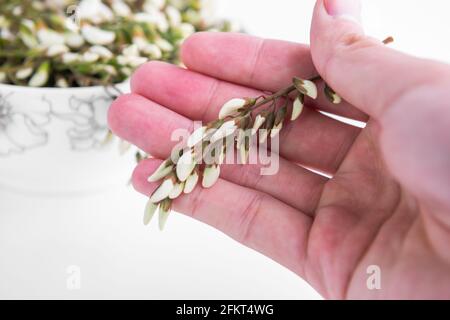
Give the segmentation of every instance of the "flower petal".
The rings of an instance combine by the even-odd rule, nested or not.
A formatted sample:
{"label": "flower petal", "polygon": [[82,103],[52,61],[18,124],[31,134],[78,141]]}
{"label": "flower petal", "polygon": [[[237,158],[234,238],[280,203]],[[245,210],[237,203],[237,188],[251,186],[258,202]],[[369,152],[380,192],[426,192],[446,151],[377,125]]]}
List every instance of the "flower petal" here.
{"label": "flower petal", "polygon": [[203,174],[202,185],[205,188],[209,188],[213,186],[217,181],[219,179],[220,173],[220,166],[218,165],[210,165],[212,166],[207,166],[204,170]]}
{"label": "flower petal", "polygon": [[175,199],[179,197],[182,193],[184,188],[185,183],[183,182],[179,183],[176,183],[174,187],[169,195],[170,200],[171,199]]}
{"label": "flower petal", "polygon": [[197,184],[199,179],[199,174],[198,176],[197,172],[195,172],[191,174],[186,181],[184,187],[184,193],[187,194],[191,193],[193,191]]}
{"label": "flower petal", "polygon": [[145,208],[144,213],[143,221],[144,225],[148,225],[153,217],[157,210],[159,205],[154,203],[150,201],[148,201]]}
{"label": "flower petal", "polygon": [[196,163],[193,157],[192,150],[187,150],[189,151],[184,152],[182,156],[180,158],[177,163],[176,169],[176,173],[179,180],[183,182],[187,179],[194,169],[196,165]]}
{"label": "flower petal", "polygon": [[171,172],[172,172],[173,166],[170,160],[165,160],[148,179],[148,182],[155,182],[165,177]]}
{"label": "flower petal", "polygon": [[222,107],[219,113],[219,119],[223,119],[230,115],[234,113],[239,109],[245,106],[246,104],[247,103],[245,99],[238,98],[240,99],[233,99],[225,103]]}
{"label": "flower petal", "polygon": [[174,183],[171,178],[164,180],[162,184],[154,191],[150,198],[150,202],[157,203],[167,198],[170,194],[174,187]]}
{"label": "flower petal", "polygon": [[301,114],[303,110],[304,106],[304,100],[303,102],[304,97],[303,95],[299,95],[295,100],[293,104],[292,114],[291,117],[291,121],[295,121]]}

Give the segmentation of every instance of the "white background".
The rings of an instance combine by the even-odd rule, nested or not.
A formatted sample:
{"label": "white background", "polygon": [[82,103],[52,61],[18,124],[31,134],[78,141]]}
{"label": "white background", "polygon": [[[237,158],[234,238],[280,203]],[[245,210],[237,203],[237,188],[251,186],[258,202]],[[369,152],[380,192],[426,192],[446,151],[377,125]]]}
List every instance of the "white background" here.
{"label": "white background", "polygon": [[[23,197],[0,190],[0,298],[166,298],[194,299],[198,298],[271,299],[308,299],[321,298],[317,293],[298,277],[274,262],[236,243],[217,231],[179,214],[172,214],[165,232],[159,232],[154,223],[147,228],[142,225],[142,210],[146,199],[125,186],[110,192],[83,198],[43,198]],[[450,23],[448,18],[450,3],[444,0],[415,1],[411,0],[365,0],[364,5],[364,20],[368,33],[381,39],[392,34],[396,40],[394,47],[418,55],[450,62]],[[308,43],[310,18],[314,1],[310,0],[219,0],[218,14],[241,21],[248,32],[262,36]],[[79,266],[81,271],[81,290],[68,290],[66,286],[67,274],[66,269],[72,265]]]}

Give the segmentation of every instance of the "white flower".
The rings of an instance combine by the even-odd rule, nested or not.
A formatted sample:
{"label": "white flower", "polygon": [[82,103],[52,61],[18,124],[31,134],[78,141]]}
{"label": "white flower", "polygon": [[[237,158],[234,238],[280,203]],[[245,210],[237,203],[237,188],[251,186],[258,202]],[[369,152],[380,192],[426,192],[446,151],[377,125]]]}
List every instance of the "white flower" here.
{"label": "white flower", "polygon": [[172,191],[174,187],[174,183],[171,178],[164,180],[162,184],[154,191],[150,198],[150,202],[157,203],[165,199],[169,196]]}
{"label": "white flower", "polygon": [[206,125],[195,130],[189,137],[187,141],[187,146],[190,148],[194,147],[196,145],[200,142],[201,142],[205,135],[207,129]]}
{"label": "white flower", "polygon": [[149,59],[145,57],[133,56],[126,56],[120,55],[118,56],[117,57],[117,62],[121,65],[127,65],[131,67],[135,68],[147,62],[148,60]]}
{"label": "white flower", "polygon": [[110,44],[115,41],[116,36],[115,32],[103,30],[93,26],[89,25],[86,25],[81,28],[81,31],[83,36],[86,40],[87,41],[92,44],[105,45]]}
{"label": "white flower", "polygon": [[139,55],[139,49],[137,45],[135,44],[133,44],[126,47],[122,50],[122,55],[129,57],[138,57]]}
{"label": "white flower", "polygon": [[85,42],[83,36],[78,33],[74,32],[69,32],[65,34],[65,42],[69,47],[74,48],[80,48]]}
{"label": "white flower", "polygon": [[209,188],[213,186],[218,180],[220,175],[220,166],[218,165],[210,165],[212,166],[207,166],[204,170],[203,174],[202,185],[205,188]]}
{"label": "white flower", "polygon": [[309,80],[305,80],[298,78],[294,78],[293,82],[296,88],[303,94],[308,96],[313,99],[317,99],[318,93],[317,87],[314,82],[313,82]]}
{"label": "white flower", "polygon": [[172,172],[173,166],[173,165],[170,160],[167,160],[163,162],[148,179],[149,182],[155,182],[165,177]]}
{"label": "white flower", "polygon": [[47,50],[47,56],[50,57],[54,57],[68,52],[69,50],[69,49],[66,45],[62,44],[54,44],[56,45],[51,45]]}
{"label": "white flower", "polygon": [[157,38],[154,43],[163,51],[165,52],[169,52],[173,51],[174,48],[172,44],[163,38]]}
{"label": "white flower", "polygon": [[162,51],[161,50],[158,46],[154,44],[148,43],[148,44],[142,47],[141,50],[143,53],[147,55],[151,58],[156,60],[161,59],[162,55]]}
{"label": "white flower", "polygon": [[174,7],[170,5],[168,6],[167,6],[165,11],[167,15],[169,22],[171,26],[178,26],[181,22],[182,20],[181,15],[179,10]]}
{"label": "white flower", "polygon": [[171,199],[175,199],[179,197],[183,192],[184,186],[185,185],[184,182],[180,182],[182,183],[176,183],[174,187],[169,195],[170,200]]}
{"label": "white flower", "polygon": [[255,135],[260,128],[264,123],[266,121],[265,117],[264,117],[259,114],[258,114],[254,122],[254,123],[251,134],[254,135]]}
{"label": "white flower", "polygon": [[157,9],[161,9],[166,4],[166,0],[146,0],[144,6],[144,10],[147,11]]}
{"label": "white flower", "polygon": [[232,99],[224,104],[221,109],[219,113],[219,119],[223,119],[235,113],[238,109],[243,108],[246,104],[247,103],[245,99]]}
{"label": "white flower", "polygon": [[91,47],[90,46],[89,51],[92,53],[98,54],[101,58],[106,59],[110,59],[113,57],[113,53],[107,48],[103,46],[97,45],[95,45]]}
{"label": "white flower", "polygon": [[1,72],[0,70],[0,83],[2,83],[6,82],[7,78],[7,74],[5,72]]}
{"label": "white flower", "polygon": [[45,46],[43,47],[48,47],[52,45],[63,44],[64,44],[65,40],[64,35],[61,34],[49,29],[43,28],[38,31],[37,34],[38,39],[41,45]]}
{"label": "white flower", "polygon": [[192,151],[189,149],[188,151],[184,152],[182,156],[180,158],[177,163],[176,169],[176,173],[179,180],[183,182],[190,176],[196,165],[196,163],[194,159]]}
{"label": "white flower", "polygon": [[187,38],[188,37],[194,33],[195,33],[195,27],[192,25],[188,23],[181,23],[179,27],[180,32],[181,32],[183,38]]}
{"label": "white flower", "polygon": [[123,17],[129,17],[131,14],[132,13],[130,8],[124,1],[120,0],[113,0],[112,4],[112,8],[117,15]]}
{"label": "white flower", "polygon": [[330,87],[327,84],[325,87],[325,94],[329,101],[333,103],[334,104],[339,104],[342,102],[342,98]]}
{"label": "white flower", "polygon": [[31,87],[40,87],[44,86],[47,82],[49,78],[50,65],[51,64],[47,61],[40,65],[36,72],[31,78],[27,84]]}
{"label": "white flower", "polygon": [[56,80],[56,86],[60,88],[68,88],[69,86],[69,84],[65,78],[61,77]]}
{"label": "white flower", "polygon": [[79,4],[77,10],[77,18],[84,20],[90,21],[95,24],[99,24],[103,22],[110,21],[114,21],[114,15],[110,8],[104,4],[103,4],[101,0],[82,0]]}
{"label": "white flower", "polygon": [[150,201],[148,201],[145,208],[143,221],[144,225],[148,225],[156,212],[158,208],[158,205],[153,203]]}
{"label": "white flower", "polygon": [[15,75],[17,79],[21,80],[30,77],[33,72],[33,68],[29,67],[21,69],[19,69],[16,73]]}
{"label": "white flower", "polygon": [[62,60],[64,64],[70,64],[74,62],[82,60],[81,59],[81,55],[76,53],[69,52],[62,55]]}
{"label": "white flower", "polygon": [[234,121],[232,120],[226,122],[212,135],[210,139],[210,143],[213,143],[219,140],[231,135],[235,133],[237,127]]}
{"label": "white flower", "polygon": [[304,100],[303,102],[304,97],[301,95],[300,95],[294,100],[291,118],[291,121],[295,121],[301,114],[303,110],[304,106]]}
{"label": "white flower", "polygon": [[148,12],[138,13],[134,15],[134,20],[137,22],[147,23],[153,25],[157,27],[159,31],[165,33],[167,32],[169,28],[169,24],[164,14],[158,10],[152,8],[151,12]]}
{"label": "white flower", "polygon": [[187,179],[185,182],[184,191],[185,194],[188,194],[192,192],[196,186],[198,182],[199,178],[198,173],[194,171]]}
{"label": "white flower", "polygon": [[88,51],[86,51],[82,56],[82,61],[88,63],[92,63],[98,61],[100,59],[100,55],[96,53]]}
{"label": "white flower", "polygon": [[281,130],[283,126],[283,122],[278,123],[280,124],[274,126],[271,130],[270,134],[271,138],[273,138],[278,135]]}

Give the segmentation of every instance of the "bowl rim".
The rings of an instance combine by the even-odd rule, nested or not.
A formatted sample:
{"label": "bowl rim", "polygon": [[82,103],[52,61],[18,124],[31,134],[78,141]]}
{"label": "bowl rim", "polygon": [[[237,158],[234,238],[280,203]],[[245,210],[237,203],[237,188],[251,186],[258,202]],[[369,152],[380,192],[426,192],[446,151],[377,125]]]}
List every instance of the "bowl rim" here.
{"label": "bowl rim", "polygon": [[[11,84],[6,84],[0,83],[0,90],[4,88],[4,89],[8,89],[16,91],[32,91],[39,92],[50,91],[62,93],[67,92],[84,92],[104,90],[105,86],[100,86],[78,87],[70,87],[66,88],[52,87],[35,87],[23,86]],[[130,80],[128,79],[123,82],[115,84],[115,85],[120,87],[130,85]]]}

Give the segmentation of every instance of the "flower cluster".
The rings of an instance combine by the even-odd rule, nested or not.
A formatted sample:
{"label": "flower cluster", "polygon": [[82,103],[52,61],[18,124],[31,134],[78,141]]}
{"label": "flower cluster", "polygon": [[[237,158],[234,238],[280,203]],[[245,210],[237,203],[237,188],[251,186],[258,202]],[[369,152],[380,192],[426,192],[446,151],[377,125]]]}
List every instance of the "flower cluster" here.
{"label": "flower cluster", "polygon": [[203,0],[48,0],[44,1],[26,0],[5,0],[0,7],[0,83],[8,83],[36,87],[49,86],[66,87],[100,85],[118,83],[127,79],[138,66],[149,60],[161,60],[177,63],[179,46],[185,38],[197,31],[210,30],[229,31],[233,26],[227,22],[210,22],[204,14]]}
{"label": "flower cluster", "polygon": [[[163,229],[171,208],[172,201],[182,195],[191,193],[199,183],[204,188],[210,188],[218,181],[220,174],[220,168],[223,163],[227,153],[231,150],[238,150],[240,164],[247,164],[248,160],[251,140],[255,137],[259,146],[267,143],[268,139],[277,137],[287,119],[294,121],[300,117],[305,104],[305,98],[318,99],[318,89],[314,81],[320,78],[305,80],[295,77],[291,86],[269,96],[262,96],[255,98],[236,98],[225,103],[220,110],[218,119],[193,131],[182,148],[173,150],[171,157],[167,159],[148,177],[148,181],[152,183],[162,181],[156,189],[150,196],[144,213],[144,224],[148,224],[159,208],[159,227]],[[329,101],[338,105],[342,99],[327,84],[323,92]]]}

